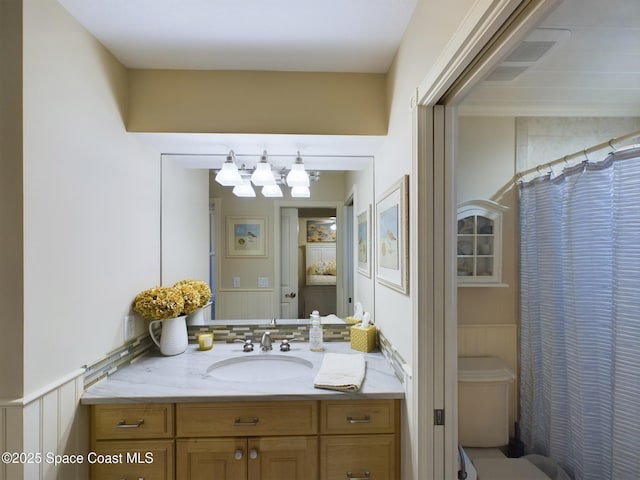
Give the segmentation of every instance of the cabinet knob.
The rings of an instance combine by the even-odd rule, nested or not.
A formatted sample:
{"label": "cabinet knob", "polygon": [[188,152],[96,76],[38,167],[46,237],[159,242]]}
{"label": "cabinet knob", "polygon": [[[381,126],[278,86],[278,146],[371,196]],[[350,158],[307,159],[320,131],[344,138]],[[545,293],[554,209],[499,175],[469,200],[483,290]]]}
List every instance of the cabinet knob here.
{"label": "cabinet knob", "polygon": [[346,478],[350,480],[370,480],[371,476],[370,477],[370,472],[366,471],[363,474],[359,475],[355,475],[350,471],[346,473]]}
{"label": "cabinet knob", "polygon": [[256,459],[258,456],[258,450],[254,448],[253,450],[252,448],[249,454],[250,459]]}
{"label": "cabinet knob", "polygon": [[239,449],[237,450],[236,450],[234,454],[234,458],[237,460],[241,460],[243,458],[244,454],[243,450]]}

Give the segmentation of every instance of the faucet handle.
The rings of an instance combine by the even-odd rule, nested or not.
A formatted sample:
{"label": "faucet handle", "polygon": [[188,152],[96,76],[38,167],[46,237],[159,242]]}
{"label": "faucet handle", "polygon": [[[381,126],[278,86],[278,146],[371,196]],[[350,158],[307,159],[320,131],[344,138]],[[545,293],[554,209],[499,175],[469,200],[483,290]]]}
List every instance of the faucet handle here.
{"label": "faucet handle", "polygon": [[238,338],[233,341],[235,342],[242,342],[243,344],[243,352],[251,352],[254,350],[254,346],[251,338],[248,338],[244,340]]}

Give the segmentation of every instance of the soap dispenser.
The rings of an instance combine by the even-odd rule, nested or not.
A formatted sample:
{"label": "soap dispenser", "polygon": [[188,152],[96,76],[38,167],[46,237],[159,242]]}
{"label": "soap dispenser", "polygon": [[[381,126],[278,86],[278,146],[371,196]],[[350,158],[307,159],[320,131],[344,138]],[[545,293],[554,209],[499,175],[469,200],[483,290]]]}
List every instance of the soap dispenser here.
{"label": "soap dispenser", "polygon": [[310,350],[312,351],[319,352],[324,350],[323,343],[323,333],[320,321],[320,316],[318,311],[314,310],[311,314],[311,324],[309,332],[309,336]]}

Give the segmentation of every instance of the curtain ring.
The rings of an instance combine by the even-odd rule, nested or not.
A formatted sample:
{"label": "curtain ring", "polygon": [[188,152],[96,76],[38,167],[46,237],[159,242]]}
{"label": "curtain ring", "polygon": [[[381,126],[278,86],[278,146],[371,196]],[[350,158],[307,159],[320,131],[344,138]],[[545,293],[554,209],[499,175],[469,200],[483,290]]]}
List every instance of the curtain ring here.
{"label": "curtain ring", "polygon": [[590,160],[587,153],[586,148],[584,151],[583,149],[583,154],[586,160],[586,161],[590,161]]}
{"label": "curtain ring", "polygon": [[608,141],[608,145],[612,148],[614,152],[617,150],[615,146],[613,144],[613,140],[615,139],[612,139]]}

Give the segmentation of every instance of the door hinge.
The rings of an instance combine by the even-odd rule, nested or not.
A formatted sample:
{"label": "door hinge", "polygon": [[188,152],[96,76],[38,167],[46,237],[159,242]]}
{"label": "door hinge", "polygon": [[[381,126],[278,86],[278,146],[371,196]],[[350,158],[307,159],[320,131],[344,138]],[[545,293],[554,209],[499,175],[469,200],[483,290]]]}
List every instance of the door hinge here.
{"label": "door hinge", "polygon": [[444,409],[435,409],[434,412],[434,425],[438,426],[442,426],[445,424],[445,420]]}

